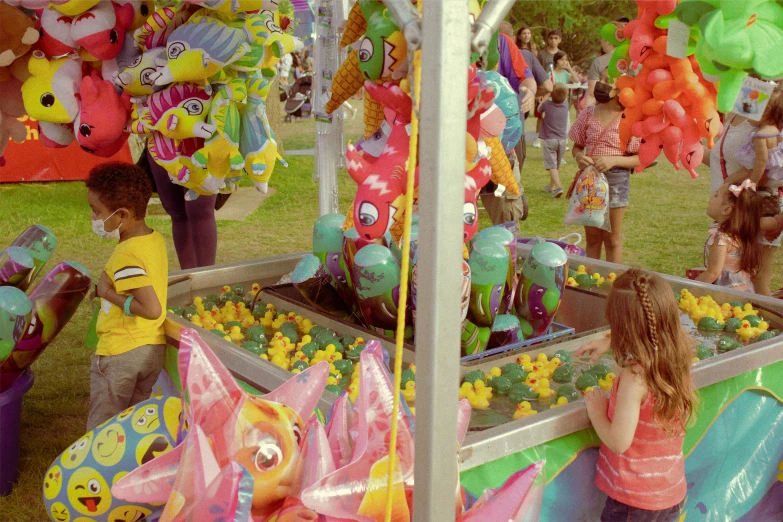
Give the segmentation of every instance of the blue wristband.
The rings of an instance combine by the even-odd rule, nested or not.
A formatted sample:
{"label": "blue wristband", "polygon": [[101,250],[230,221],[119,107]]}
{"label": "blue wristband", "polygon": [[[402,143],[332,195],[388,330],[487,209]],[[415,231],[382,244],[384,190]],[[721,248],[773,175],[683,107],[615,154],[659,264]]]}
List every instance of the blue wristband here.
{"label": "blue wristband", "polygon": [[127,297],[124,304],[124,312],[126,316],[131,317],[133,316],[130,309],[132,301],[133,301],[134,297],[133,295]]}

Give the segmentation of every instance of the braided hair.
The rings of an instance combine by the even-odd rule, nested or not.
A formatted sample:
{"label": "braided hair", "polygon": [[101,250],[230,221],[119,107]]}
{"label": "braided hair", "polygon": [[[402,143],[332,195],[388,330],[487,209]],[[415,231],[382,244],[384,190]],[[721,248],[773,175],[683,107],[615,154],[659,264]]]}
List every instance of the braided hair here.
{"label": "braided hair", "polygon": [[669,433],[678,433],[685,428],[694,410],[695,400],[691,375],[691,363],[693,343],[682,327],[679,310],[672,288],[658,275],[638,269],[630,269],[615,280],[607,300],[607,318],[612,331],[611,348],[618,364],[643,377],[655,401],[655,420]]}

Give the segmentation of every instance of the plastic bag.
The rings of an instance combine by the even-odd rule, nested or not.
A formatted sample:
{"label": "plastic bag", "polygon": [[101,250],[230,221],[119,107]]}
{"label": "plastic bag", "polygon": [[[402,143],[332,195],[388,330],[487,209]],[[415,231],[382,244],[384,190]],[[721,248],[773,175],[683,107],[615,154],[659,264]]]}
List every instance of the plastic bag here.
{"label": "plastic bag", "polygon": [[578,172],[568,192],[568,208],[565,218],[564,223],[568,225],[576,225],[596,227],[607,231],[611,231],[608,208],[609,192],[609,186],[606,176],[593,167],[589,166]]}

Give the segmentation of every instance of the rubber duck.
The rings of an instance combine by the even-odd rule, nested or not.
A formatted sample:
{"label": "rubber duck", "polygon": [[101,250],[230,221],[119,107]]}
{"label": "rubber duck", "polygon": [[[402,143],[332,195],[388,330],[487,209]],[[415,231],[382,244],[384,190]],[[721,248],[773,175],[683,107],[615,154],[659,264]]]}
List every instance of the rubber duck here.
{"label": "rubber duck", "polygon": [[260,285],[257,283],[253,283],[250,290],[248,293],[249,297],[255,298],[260,291]]}
{"label": "rubber duck", "polygon": [[568,277],[567,281],[566,282],[566,286],[573,287],[578,287],[578,284],[575,278],[573,277]]}
{"label": "rubber duck", "polygon": [[216,329],[217,325],[217,323],[211,315],[208,315],[201,319],[202,324],[205,329],[210,330]]}
{"label": "rubber duck", "polygon": [[230,330],[229,335],[232,341],[236,344],[241,344],[242,340],[243,342],[246,337],[242,334],[240,326],[233,326]]}
{"label": "rubber duck", "polygon": [[271,361],[274,364],[286,370],[290,369],[289,368],[289,361],[285,354],[286,353],[277,353],[276,355],[272,356]]}
{"label": "rubber duck", "polygon": [[587,271],[585,265],[581,264],[577,267],[577,269],[576,273],[579,274],[587,274]]}
{"label": "rubber duck", "polygon": [[492,388],[488,386],[482,381],[477,381],[474,385],[474,390],[477,395],[485,397],[488,400],[492,398]]}
{"label": "rubber duck", "polygon": [[198,327],[204,328],[201,317],[199,315],[195,315],[191,318],[191,322]]}
{"label": "rubber duck", "polygon": [[540,398],[547,398],[552,396],[555,392],[550,389],[550,381],[546,378],[540,378],[537,383],[532,386],[532,390],[536,393],[538,393]]}
{"label": "rubber duck", "polygon": [[257,324],[255,319],[252,314],[247,314],[241,321],[243,328],[247,329]]}
{"label": "rubber duck", "polygon": [[616,375],[612,372],[607,373],[605,378],[602,379],[598,378],[598,383],[600,388],[605,391],[611,390],[614,382],[615,376]]}
{"label": "rubber duck", "polygon": [[309,319],[305,318],[302,322],[300,326],[300,330],[301,330],[303,334],[308,334],[314,325],[313,324]]}
{"label": "rubber duck", "polygon": [[267,353],[264,353],[259,356],[260,358],[268,361],[269,359],[269,355],[268,357]]}
{"label": "rubber duck", "polygon": [[538,413],[537,410],[532,409],[531,404],[527,401],[523,401],[518,404],[513,416],[515,420],[529,416]]}
{"label": "rubber duck", "polygon": [[596,284],[597,286],[601,286],[606,280],[606,279],[596,272],[591,276],[595,281],[596,279]]}
{"label": "rubber duck", "polygon": [[751,303],[746,303],[742,309],[738,306],[733,307],[732,311],[734,317],[741,319],[748,315],[758,315],[758,311],[753,309]]}
{"label": "rubber duck", "polygon": [[402,391],[403,396],[407,402],[411,402],[415,401],[415,381],[408,381],[405,385],[404,389]]}
{"label": "rubber duck", "polygon": [[613,283],[616,279],[617,277],[616,273],[612,272],[611,272],[607,275],[606,279],[609,283]]}
{"label": "rubber duck", "polygon": [[529,355],[525,354],[517,358],[517,363],[521,366],[531,363],[531,359]]}
{"label": "rubber duck", "polygon": [[749,342],[753,337],[758,336],[755,330],[747,320],[743,319],[740,327],[734,332],[739,336],[741,340],[745,343]]}
{"label": "rubber duck", "polygon": [[769,324],[765,321],[761,320],[758,324],[754,329],[756,333],[755,337],[757,337],[768,330],[769,328]]}
{"label": "rubber duck", "polygon": [[493,377],[497,377],[502,375],[502,370],[498,367],[492,367],[489,373],[486,377],[488,379]]}
{"label": "rubber duck", "polygon": [[358,396],[359,390],[359,385],[358,380],[352,380],[351,384],[347,388],[349,400],[355,403]]}
{"label": "rubber duck", "polygon": [[550,409],[552,409],[568,404],[568,399],[565,397],[561,396],[560,398],[559,396],[555,404],[550,405]]}
{"label": "rubber duck", "polygon": [[583,397],[585,395],[595,388],[594,386],[587,386],[582,392]]}

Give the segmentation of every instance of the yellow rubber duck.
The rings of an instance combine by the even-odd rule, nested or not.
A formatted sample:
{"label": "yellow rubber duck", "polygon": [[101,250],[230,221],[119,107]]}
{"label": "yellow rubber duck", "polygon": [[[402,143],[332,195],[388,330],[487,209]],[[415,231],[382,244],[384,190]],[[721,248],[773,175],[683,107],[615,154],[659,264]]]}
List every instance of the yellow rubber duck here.
{"label": "yellow rubber duck", "polygon": [[576,273],[579,274],[587,274],[587,271],[585,265],[578,265]]}
{"label": "yellow rubber duck", "polygon": [[616,273],[612,272],[611,272],[607,275],[606,279],[609,283],[613,283],[616,279],[617,277]]}
{"label": "yellow rubber duck", "polygon": [[411,402],[415,401],[415,381],[409,381],[405,385],[405,387],[402,391],[403,396],[407,402]]}
{"label": "yellow rubber duck", "polygon": [[245,337],[242,333],[240,326],[233,326],[230,330],[229,335],[232,341],[236,344],[241,344]]}
{"label": "yellow rubber duck", "polygon": [[300,326],[300,330],[301,330],[303,334],[308,334],[314,325],[313,324],[309,319],[305,318]]}
{"label": "yellow rubber duck", "polygon": [[592,279],[596,280],[597,287],[598,286],[600,286],[607,280],[597,272],[591,275]]}
{"label": "yellow rubber duck", "polygon": [[521,366],[531,363],[531,359],[529,355],[525,354],[517,358],[517,363]]}
{"label": "yellow rubber duck", "polygon": [[501,376],[502,372],[500,368],[498,367],[492,367],[489,373],[490,374],[486,374],[487,379],[494,377]]}
{"label": "yellow rubber duck", "polygon": [[753,309],[751,303],[746,303],[743,308],[737,306],[733,307],[732,311],[735,318],[742,319],[747,315],[758,315],[758,311]]}
{"label": "yellow rubber duck", "polygon": [[514,420],[518,419],[533,415],[538,413],[537,410],[532,409],[531,404],[527,401],[523,401],[517,405],[517,408],[513,416]]}
{"label": "yellow rubber duck", "polygon": [[560,396],[557,400],[555,404],[550,405],[550,409],[556,408],[562,406],[566,404],[568,404],[568,399],[565,397]]}
{"label": "yellow rubber duck", "polygon": [[249,292],[248,291],[249,296],[253,297],[253,298],[257,296],[257,295],[260,291],[260,285],[257,283],[253,283]]}
{"label": "yellow rubber duck", "polygon": [[229,285],[224,285],[221,289],[221,293],[225,294],[226,293],[231,292],[231,286]]}
{"label": "yellow rubber duck", "polygon": [[276,365],[284,369],[288,370],[290,366],[288,358],[286,357],[284,353],[278,353],[272,357],[271,362]]}
{"label": "yellow rubber duck", "polygon": [[611,390],[615,378],[615,374],[609,371],[604,379],[598,379],[598,383],[600,388],[605,391]]}
{"label": "yellow rubber duck", "polygon": [[195,315],[191,318],[191,322],[195,325],[203,328],[203,323],[201,318],[199,315]]}
{"label": "yellow rubber duck", "polygon": [[247,329],[256,324],[256,322],[253,316],[249,314],[245,316],[245,317],[241,322],[243,328]]}
{"label": "yellow rubber duck", "polygon": [[206,315],[201,321],[204,328],[210,330],[216,329],[218,324],[211,315]]}
{"label": "yellow rubber duck", "polygon": [[755,330],[750,324],[747,320],[743,319],[739,328],[734,331],[739,336],[741,340],[745,343],[749,342],[749,340],[758,335]]}
{"label": "yellow rubber duck", "polygon": [[566,286],[573,287],[578,287],[578,284],[575,278],[573,277],[568,277],[567,281],[566,282]]}
{"label": "yellow rubber duck", "polygon": [[537,383],[532,386],[532,391],[538,394],[540,398],[546,398],[552,396],[554,393],[554,391],[550,389],[550,381],[546,378],[540,378]]}
{"label": "yellow rubber duck", "polygon": [[269,360],[269,356],[265,353],[258,356],[260,357],[260,358],[268,361]]}
{"label": "yellow rubber duck", "polygon": [[765,321],[761,320],[755,328],[756,332],[756,337],[767,331],[769,328],[769,324]]}
{"label": "yellow rubber duck", "polygon": [[353,380],[347,389],[348,391],[349,400],[352,402],[355,402],[358,396],[359,391],[359,387],[358,380]]}

